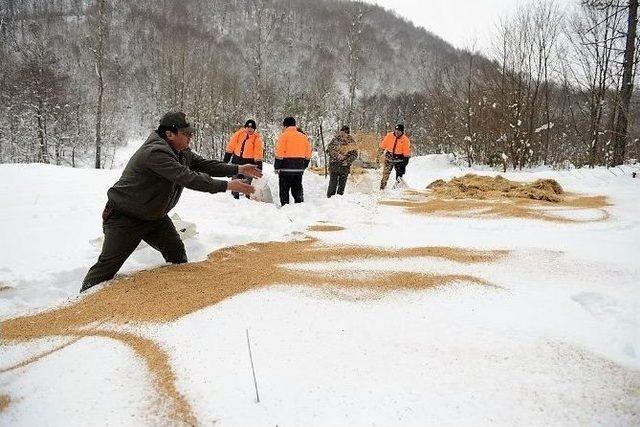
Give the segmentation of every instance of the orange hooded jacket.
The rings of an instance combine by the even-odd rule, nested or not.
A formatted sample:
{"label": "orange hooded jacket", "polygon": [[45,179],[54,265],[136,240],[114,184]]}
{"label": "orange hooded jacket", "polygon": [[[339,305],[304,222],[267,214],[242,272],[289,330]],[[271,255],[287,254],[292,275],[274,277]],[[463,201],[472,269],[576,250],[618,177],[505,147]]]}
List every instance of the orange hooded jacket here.
{"label": "orange hooded jacket", "polygon": [[304,133],[298,131],[296,126],[290,126],[285,128],[279,137],[276,145],[274,169],[279,171],[279,173],[303,173],[310,161],[312,148],[308,138]]}
{"label": "orange hooded jacket", "polygon": [[258,132],[254,132],[251,136],[244,127],[234,133],[227,144],[225,155],[223,160],[228,163],[230,159],[232,164],[240,164],[240,165],[249,163],[258,165],[261,170],[264,153],[264,149],[262,139]]}
{"label": "orange hooded jacket", "polygon": [[394,157],[398,157],[402,156],[407,158],[411,156],[410,139],[404,133],[397,139],[393,132],[389,132],[380,143],[380,149],[387,151],[385,152]]}

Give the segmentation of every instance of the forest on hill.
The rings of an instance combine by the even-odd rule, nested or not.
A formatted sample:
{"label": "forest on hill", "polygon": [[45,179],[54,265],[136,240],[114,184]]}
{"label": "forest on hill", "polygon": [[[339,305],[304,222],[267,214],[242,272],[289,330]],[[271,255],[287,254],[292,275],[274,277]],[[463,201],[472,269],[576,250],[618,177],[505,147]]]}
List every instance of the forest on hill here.
{"label": "forest on hill", "polygon": [[640,100],[624,77],[631,60],[631,82],[636,81],[637,48],[628,60],[629,36],[637,1],[584,1],[567,13],[549,0],[519,8],[513,16],[496,23],[495,49],[487,58],[472,48],[459,51],[438,37],[380,7],[360,2],[283,0],[166,0],[160,1],[0,0],[0,162],[41,162],[75,166],[108,167],[115,149],[132,138],[144,138],[166,110],[184,110],[201,132],[193,139],[193,148],[204,155],[219,156],[230,134],[249,118],[255,118],[266,142],[268,161],[284,115],[294,115],[319,149],[318,131],[322,123],[327,135],[346,123],[363,134],[381,135],[396,123],[403,122],[414,145],[414,154],[453,153],[468,162],[518,168],[539,165],[615,165],[640,155]]}

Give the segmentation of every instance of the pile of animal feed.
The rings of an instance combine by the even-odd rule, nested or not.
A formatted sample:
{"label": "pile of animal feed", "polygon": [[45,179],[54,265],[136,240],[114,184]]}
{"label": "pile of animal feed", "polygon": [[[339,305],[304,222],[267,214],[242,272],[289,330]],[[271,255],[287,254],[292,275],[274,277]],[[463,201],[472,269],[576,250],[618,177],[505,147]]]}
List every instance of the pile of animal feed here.
{"label": "pile of animal feed", "polygon": [[453,178],[449,182],[439,179],[429,184],[426,188],[431,190],[435,196],[445,199],[480,199],[478,200],[509,198],[539,200],[557,203],[562,201],[564,192],[559,183],[552,179],[539,179],[531,183],[522,183],[509,180],[499,175],[495,177],[468,174],[464,176]]}

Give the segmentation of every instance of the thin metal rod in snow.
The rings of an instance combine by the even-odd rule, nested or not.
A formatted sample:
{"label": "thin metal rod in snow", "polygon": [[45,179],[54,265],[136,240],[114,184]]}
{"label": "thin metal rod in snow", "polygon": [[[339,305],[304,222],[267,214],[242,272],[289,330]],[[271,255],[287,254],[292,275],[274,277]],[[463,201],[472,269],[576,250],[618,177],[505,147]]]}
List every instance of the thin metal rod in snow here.
{"label": "thin metal rod in snow", "polygon": [[252,357],[252,355],[249,336],[248,329],[246,329],[246,334],[248,349],[250,360],[253,377],[255,390],[256,392],[256,400],[258,404],[260,402],[257,383],[254,365]]}

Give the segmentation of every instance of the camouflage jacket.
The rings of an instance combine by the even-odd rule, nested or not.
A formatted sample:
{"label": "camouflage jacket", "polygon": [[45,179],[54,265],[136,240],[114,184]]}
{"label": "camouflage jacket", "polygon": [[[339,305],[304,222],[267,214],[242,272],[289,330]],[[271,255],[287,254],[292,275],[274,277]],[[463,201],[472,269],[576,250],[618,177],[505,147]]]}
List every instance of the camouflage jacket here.
{"label": "camouflage jacket", "polygon": [[356,158],[358,154],[354,139],[351,135],[341,131],[330,142],[327,147],[327,152],[329,164],[329,170],[333,172],[349,172],[351,165]]}

